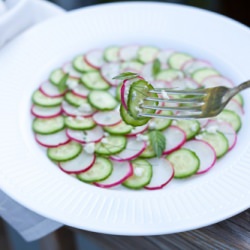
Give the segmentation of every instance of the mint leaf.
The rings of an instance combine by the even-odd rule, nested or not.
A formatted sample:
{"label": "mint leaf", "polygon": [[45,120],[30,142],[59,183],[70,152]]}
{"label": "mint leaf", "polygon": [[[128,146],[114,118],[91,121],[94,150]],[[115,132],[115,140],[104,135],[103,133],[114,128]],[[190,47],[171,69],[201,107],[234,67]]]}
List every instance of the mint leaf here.
{"label": "mint leaf", "polygon": [[68,79],[69,75],[68,73],[66,74],[65,74],[59,82],[57,88],[58,86],[58,90],[61,92],[64,92],[67,88],[67,84],[66,83]]}
{"label": "mint leaf", "polygon": [[138,77],[138,74],[130,72],[125,72],[123,73],[122,73],[112,78],[113,79],[123,80],[132,79]]}
{"label": "mint leaf", "polygon": [[161,64],[159,59],[155,59],[153,63],[152,69],[152,73],[154,77],[155,76],[160,72],[161,68]]}
{"label": "mint leaf", "polygon": [[166,139],[162,132],[156,130],[154,131],[149,132],[149,137],[150,143],[154,151],[157,156],[158,157],[162,156],[162,154],[166,146]]}

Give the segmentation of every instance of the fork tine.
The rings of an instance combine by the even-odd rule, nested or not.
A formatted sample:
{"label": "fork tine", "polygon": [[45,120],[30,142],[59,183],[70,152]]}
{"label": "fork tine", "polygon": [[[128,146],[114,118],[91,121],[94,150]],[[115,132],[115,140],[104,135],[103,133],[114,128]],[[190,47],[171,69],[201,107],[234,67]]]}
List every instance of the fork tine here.
{"label": "fork tine", "polygon": [[197,112],[201,112],[201,106],[185,107],[178,107],[180,106],[175,107],[159,106],[144,105],[140,105],[140,108],[146,109],[161,110],[165,110],[178,111],[182,111]]}
{"label": "fork tine", "polygon": [[147,97],[142,100],[144,101],[154,101],[159,102],[176,103],[194,103],[198,105],[199,104],[203,104],[204,102],[204,101],[203,97],[197,98],[172,98],[174,99],[159,98]]}
{"label": "fork tine", "polygon": [[151,114],[141,113],[137,115],[141,117],[159,118],[178,119],[195,119],[204,118],[204,116],[203,116],[201,112],[201,114],[191,115],[167,115],[155,114],[157,113]]}
{"label": "fork tine", "polygon": [[193,95],[205,95],[206,93],[207,92],[203,89],[181,90],[174,89],[160,88],[156,88],[152,90],[149,90],[149,93],[154,93],[161,94],[163,91],[167,93],[168,94],[176,94]]}

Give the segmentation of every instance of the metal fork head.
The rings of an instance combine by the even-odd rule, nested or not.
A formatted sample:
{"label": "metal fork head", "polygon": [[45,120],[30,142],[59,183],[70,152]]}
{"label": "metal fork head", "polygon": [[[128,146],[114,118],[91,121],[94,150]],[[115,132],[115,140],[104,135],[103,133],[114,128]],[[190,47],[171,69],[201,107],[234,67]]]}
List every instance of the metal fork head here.
{"label": "metal fork head", "polygon": [[195,119],[211,117],[218,115],[223,109],[231,98],[230,93],[230,89],[226,87],[221,86],[217,87],[204,89],[182,90],[160,88],[148,91],[151,93],[155,93],[160,95],[163,97],[156,98],[148,96],[142,101],[151,101],[155,104],[156,103],[165,104],[163,105],[146,105],[143,103],[140,107],[143,111],[152,109],[157,111],[166,110],[170,110],[175,113],[172,115],[162,115],[159,113],[155,113],[151,114],[146,112],[140,113],[139,116],[146,117],[164,118],[177,119]]}

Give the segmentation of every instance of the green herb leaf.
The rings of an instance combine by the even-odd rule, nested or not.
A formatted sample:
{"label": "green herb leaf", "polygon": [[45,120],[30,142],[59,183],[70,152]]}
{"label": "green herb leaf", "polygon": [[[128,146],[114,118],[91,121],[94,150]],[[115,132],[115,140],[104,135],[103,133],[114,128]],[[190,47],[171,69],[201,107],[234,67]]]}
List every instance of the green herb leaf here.
{"label": "green herb leaf", "polygon": [[69,75],[68,73],[64,75],[58,84],[58,86],[57,86],[59,91],[62,92],[64,92],[67,88],[67,84],[66,83],[68,79]]}
{"label": "green herb leaf", "polygon": [[157,156],[158,157],[162,156],[162,154],[166,146],[166,139],[162,132],[156,130],[154,131],[149,132],[149,139],[152,147],[154,151]]}
{"label": "green herb leaf", "polygon": [[160,72],[161,68],[161,63],[159,59],[155,59],[153,63],[152,69],[152,73],[154,77],[155,76]]}
{"label": "green herb leaf", "polygon": [[123,80],[132,79],[138,77],[138,74],[130,72],[126,72],[122,73],[112,78],[114,79]]}

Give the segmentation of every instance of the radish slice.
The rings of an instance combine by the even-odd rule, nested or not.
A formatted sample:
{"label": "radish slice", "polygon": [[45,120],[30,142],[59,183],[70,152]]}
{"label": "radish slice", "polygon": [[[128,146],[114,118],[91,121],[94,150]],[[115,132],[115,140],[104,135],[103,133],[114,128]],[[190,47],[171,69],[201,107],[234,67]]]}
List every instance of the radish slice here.
{"label": "radish slice", "polygon": [[175,126],[169,126],[163,133],[166,139],[166,147],[163,153],[165,155],[170,153],[178,149],[184,144],[186,140],[186,136],[185,132],[181,129]]}
{"label": "radish slice", "polygon": [[58,165],[61,170],[69,174],[79,174],[88,170],[92,167],[95,161],[96,157],[94,154],[89,154],[84,151],[82,151],[77,157],[71,160],[64,162],[59,162]]}
{"label": "radish slice", "polygon": [[120,74],[121,70],[120,68],[120,64],[118,63],[112,62],[114,63],[108,63],[104,64],[101,68],[101,74],[105,81],[106,80],[111,86],[115,86],[119,85],[120,81],[116,79],[114,79],[112,78]]}
{"label": "radish slice", "polygon": [[85,98],[87,97],[90,91],[83,85],[82,84],[78,84],[75,88],[72,89],[72,93],[76,95],[77,96]]}
{"label": "radish slice", "polygon": [[65,132],[65,130],[63,130],[56,133],[47,135],[38,134],[35,134],[35,140],[42,146],[49,148],[51,148],[63,145],[69,142],[70,140],[67,136]]}
{"label": "radish slice", "polygon": [[127,101],[130,87],[134,81],[138,80],[138,78],[134,78],[136,79],[124,80],[120,90],[121,98],[121,103],[127,111],[128,108],[127,105]]}
{"label": "radish slice", "polygon": [[135,59],[137,56],[137,54],[139,47],[138,45],[128,45],[130,46],[126,46],[122,47],[119,51],[119,54],[120,60],[125,61],[129,61]]}
{"label": "radish slice", "polygon": [[60,115],[62,113],[62,109],[61,106],[53,107],[47,108],[49,107],[43,107],[35,105],[32,105],[31,111],[32,115],[36,116],[38,118],[53,118]]}
{"label": "radish slice", "polygon": [[237,135],[235,131],[232,126],[228,123],[224,121],[214,120],[210,120],[206,126],[205,129],[206,130],[209,132],[214,132],[219,131],[224,134],[228,141],[229,150],[230,150],[235,146],[237,139]]}
{"label": "radish slice", "polygon": [[128,178],[133,175],[133,168],[131,163],[127,161],[123,161],[125,162],[113,162],[113,170],[111,174],[106,180],[99,182],[95,182],[94,185],[104,188],[110,188],[119,185],[125,181]]}
{"label": "radish slice", "polygon": [[211,169],[214,165],[216,161],[216,153],[214,149],[208,143],[204,141],[195,139],[187,142],[183,145],[183,147],[192,151],[197,155],[200,161],[200,165],[199,169],[196,174],[202,174],[206,172]]}
{"label": "radish slice", "polygon": [[65,90],[62,94],[57,87],[48,81],[45,81],[47,82],[43,82],[40,86],[39,89],[45,96],[52,97],[52,98],[55,97],[59,97],[63,96],[66,92]]}
{"label": "radish slice", "polygon": [[91,108],[91,105],[89,111],[84,111],[81,109],[77,107],[75,107],[71,105],[66,102],[62,102],[62,109],[65,114],[69,116],[75,117],[79,116],[86,117],[92,117],[92,116],[96,111]]}
{"label": "radish slice", "polygon": [[225,109],[231,110],[235,112],[237,114],[242,117],[244,115],[244,111],[243,108],[238,101],[232,99],[226,106]]}
{"label": "radish slice", "polygon": [[136,128],[133,128],[129,134],[127,134],[128,137],[132,137],[138,135],[136,134],[142,133],[146,131],[148,127],[148,124],[145,124],[145,125],[134,127]]}
{"label": "radish slice", "polygon": [[148,159],[148,160],[151,164],[153,168],[153,175],[151,180],[149,184],[143,188],[150,190],[155,190],[163,188],[165,186],[173,179],[174,175],[174,169],[172,165],[167,159],[163,158],[156,158],[152,159]]}
{"label": "radish slice", "polygon": [[84,59],[88,65],[89,64],[92,67],[96,69],[100,69],[103,64],[105,63],[103,57],[103,51],[98,49],[90,51],[85,55]]}
{"label": "radish slice", "polygon": [[93,115],[93,119],[98,125],[103,126],[109,126],[116,125],[121,122],[121,120],[120,113],[116,111],[109,111],[105,112],[98,112]]}
{"label": "radish slice", "polygon": [[163,80],[156,80],[150,83],[156,88],[171,88],[171,83]]}
{"label": "radish slice", "polygon": [[81,131],[69,129],[66,129],[66,133],[69,138],[77,142],[81,143],[98,142],[103,138],[103,133],[104,133],[102,128],[98,126],[91,130]]}
{"label": "radish slice", "polygon": [[200,127],[202,128],[206,126],[210,120],[209,118],[204,118],[196,120],[200,123]]}
{"label": "radish slice", "polygon": [[113,155],[110,157],[112,160],[119,161],[131,160],[136,158],[145,150],[147,145],[146,142],[142,141],[138,141],[134,138],[130,138],[127,140],[127,144],[125,149],[121,152],[119,154]]}
{"label": "radish slice", "polygon": [[163,65],[167,64],[169,58],[175,51],[170,49],[168,50],[163,50],[158,53],[157,57]]}
{"label": "radish slice", "polygon": [[70,77],[77,79],[80,79],[81,75],[81,73],[77,72],[73,67],[71,63],[72,62],[67,62],[69,63],[65,63],[62,68],[62,69],[64,73],[68,73]]}
{"label": "radish slice", "polygon": [[201,86],[192,79],[190,78],[184,78],[182,79],[178,79],[174,80],[170,83],[171,87],[171,88],[182,89],[195,89],[200,87]]}
{"label": "radish slice", "polygon": [[190,75],[195,71],[202,68],[210,68],[213,66],[208,62],[203,60],[191,59],[188,61],[187,61],[182,65],[181,70],[182,70],[188,75]]}
{"label": "radish slice", "polygon": [[231,88],[234,87],[234,83],[228,79],[222,76],[215,75],[217,76],[211,76],[207,77],[203,80],[202,85],[206,88],[216,87],[219,86],[223,86]]}
{"label": "radish slice", "polygon": [[145,64],[142,69],[141,72],[142,77],[146,79],[148,81],[153,81],[154,78],[153,73],[153,64],[155,63],[151,62],[146,64]]}

